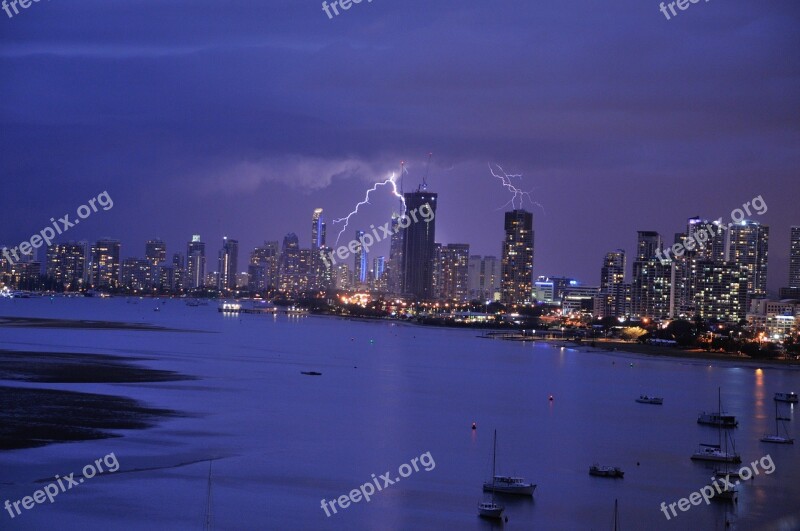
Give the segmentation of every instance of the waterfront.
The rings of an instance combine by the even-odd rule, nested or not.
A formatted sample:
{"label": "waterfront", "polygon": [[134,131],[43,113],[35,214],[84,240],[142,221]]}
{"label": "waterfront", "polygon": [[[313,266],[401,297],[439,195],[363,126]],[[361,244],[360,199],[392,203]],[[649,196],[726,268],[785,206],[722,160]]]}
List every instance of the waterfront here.
{"label": "waterfront", "polygon": [[[621,353],[587,352],[540,343],[488,341],[475,337],[481,332],[309,316],[221,315],[214,306],[188,307],[181,300],[125,299],[36,299],[0,300],[0,316],[111,320],[196,331],[53,329],[0,327],[2,349],[106,354],[147,359],[135,362],[145,367],[193,376],[198,380],[151,383],[89,384],[0,383],[8,385],[119,395],[143,401],[149,406],[183,412],[185,416],[163,419],[152,429],[125,431],[123,437],[0,452],[0,499],[20,499],[60,473],[68,473],[113,451],[121,469],[12,519],[4,512],[3,529],[40,529],[59,525],[88,529],[201,528],[206,505],[207,458],[216,458],[212,483],[213,518],[216,529],[491,529],[476,516],[482,483],[490,474],[492,429],[498,429],[498,472],[523,475],[538,485],[534,500],[506,500],[509,529],[601,529],[612,527],[614,500],[619,499],[622,529],[724,529],[730,505],[697,506],[668,522],[660,511],[661,502],[674,502],[709,483],[712,468],[688,460],[700,442],[716,442],[716,430],[696,424],[697,412],[715,408],[718,385],[726,409],[741,418],[735,442],[745,464],[770,453],[776,470],[743,485],[730,529],[776,529],[779,518],[790,518],[800,497],[798,448],[758,442],[774,425],[773,392],[800,390],[800,371],[705,360],[678,360]],[[427,451],[437,465],[328,518],[320,507],[320,499],[337,497]],[[588,467],[596,461],[624,468],[625,480],[613,481],[588,476]],[[658,408],[633,402],[641,393],[665,397]],[[798,438],[797,406],[786,407],[790,435]],[[321,376],[303,376],[300,371],[319,371]]]}

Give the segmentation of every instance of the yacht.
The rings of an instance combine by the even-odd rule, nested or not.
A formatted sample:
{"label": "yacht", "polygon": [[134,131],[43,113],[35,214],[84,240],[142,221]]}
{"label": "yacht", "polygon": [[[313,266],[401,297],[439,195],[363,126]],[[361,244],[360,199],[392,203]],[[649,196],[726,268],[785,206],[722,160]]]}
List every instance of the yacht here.
{"label": "yacht", "polygon": [[536,485],[525,481],[524,477],[494,475],[495,466],[496,446],[496,429],[494,433],[493,456],[493,473],[492,480],[483,483],[483,491],[488,492],[529,496],[533,496]]}
{"label": "yacht", "polygon": [[500,476],[494,476],[493,481],[483,483],[483,491],[491,491],[504,494],[514,494],[528,496],[532,496],[536,487],[536,484],[526,483],[523,477]]}
{"label": "yacht", "polygon": [[730,415],[713,412],[703,412],[698,416],[697,423],[702,424],[716,426],[724,428],[734,428],[738,426],[738,422],[734,415]]}
{"label": "yacht", "polygon": [[769,434],[764,436],[760,439],[763,442],[781,444],[794,444],[794,439],[788,436],[788,432],[784,426],[784,431],[786,436],[780,435],[779,424],[780,426],[781,418],[778,412],[778,403],[776,400],[775,405],[775,413],[776,433],[773,435]]}
{"label": "yacht", "polygon": [[741,463],[741,457],[734,452],[723,451],[720,445],[716,444],[700,444],[699,448],[691,457],[692,460],[698,460],[722,462],[733,463]]}

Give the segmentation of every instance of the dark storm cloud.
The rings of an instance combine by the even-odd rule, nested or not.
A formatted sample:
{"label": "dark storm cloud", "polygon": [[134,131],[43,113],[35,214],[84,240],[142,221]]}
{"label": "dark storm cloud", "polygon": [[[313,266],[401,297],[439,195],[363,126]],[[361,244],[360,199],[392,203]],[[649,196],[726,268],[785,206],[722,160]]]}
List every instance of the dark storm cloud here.
{"label": "dark storm cloud", "polygon": [[[311,208],[322,205],[330,216],[345,215],[362,196],[366,183],[385,178],[404,159],[409,161],[408,189],[425,171],[425,153],[435,152],[430,184],[442,195],[437,225],[442,242],[466,241],[479,253],[498,254],[505,193],[485,168],[490,160],[525,175],[523,187],[534,187],[547,215],[536,209],[537,273],[576,274],[594,284],[603,252],[620,246],[631,248],[636,230],[654,228],[670,239],[690,215],[717,217],[761,193],[771,207],[765,220],[773,226],[770,286],[784,284],[789,224],[798,224],[798,154],[800,9],[792,2],[701,1],[667,22],[654,1],[532,3],[443,3],[378,0],[357,5],[330,21],[315,0],[283,2],[136,1],[120,2],[40,2],[12,19],[0,18],[0,138],[3,142],[1,242],[19,241],[44,221],[106,188],[116,199],[115,211],[82,236],[116,235],[123,240],[126,255],[141,254],[144,239],[159,234],[177,251],[192,231],[201,231],[212,244],[224,234],[239,236],[245,248],[296,230],[306,245]],[[375,207],[391,208],[391,197],[379,197]],[[375,210],[365,225],[387,216]]]}

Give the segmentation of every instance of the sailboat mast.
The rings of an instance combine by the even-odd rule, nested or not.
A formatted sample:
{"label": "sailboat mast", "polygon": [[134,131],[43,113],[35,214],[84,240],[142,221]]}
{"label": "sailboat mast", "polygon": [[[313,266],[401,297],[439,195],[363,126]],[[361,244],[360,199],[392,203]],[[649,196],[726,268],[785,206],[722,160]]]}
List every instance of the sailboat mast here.
{"label": "sailboat mast", "polygon": [[211,492],[211,483],[212,465],[213,461],[209,461],[209,470],[207,488],[207,499],[206,516],[205,529],[209,531],[212,529],[211,522],[212,513]]}

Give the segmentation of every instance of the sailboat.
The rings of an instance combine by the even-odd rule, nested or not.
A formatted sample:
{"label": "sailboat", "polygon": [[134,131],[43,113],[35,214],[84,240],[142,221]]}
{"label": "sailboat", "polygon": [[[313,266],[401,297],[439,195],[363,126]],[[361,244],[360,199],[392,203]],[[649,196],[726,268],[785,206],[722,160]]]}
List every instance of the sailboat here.
{"label": "sailboat", "polygon": [[[736,486],[730,486],[730,482],[729,477],[731,474],[728,467],[728,462],[725,462],[723,469],[724,476],[718,476],[725,478],[724,487],[722,491],[713,495],[712,500],[726,501],[736,503],[738,499],[738,490]],[[728,454],[728,440],[726,435],[725,444],[725,453]],[[735,485],[739,485],[739,481],[736,481]],[[739,470],[734,474],[739,475]]]}
{"label": "sailboat", "polygon": [[[724,452],[722,449],[722,433],[723,423],[717,424],[718,430],[718,444],[700,444],[699,448],[691,457],[692,460],[696,460],[713,461],[731,463],[741,463],[741,457],[735,451],[735,447],[733,452],[728,452],[727,445],[727,439],[728,435],[726,432],[726,447]],[[718,399],[719,417],[722,417],[721,394],[721,386],[718,390]]]}
{"label": "sailboat", "polygon": [[[501,519],[503,514],[504,508],[503,506],[497,504],[494,497],[495,493],[492,488],[492,497],[490,502],[484,501],[479,504],[479,516],[484,518],[495,519]],[[496,429],[494,432],[493,452],[492,471],[492,477],[495,477],[496,457]]]}
{"label": "sailboat", "polygon": [[789,436],[784,424],[784,430],[786,433],[785,437],[780,435],[779,428],[779,424],[782,419],[778,413],[778,401],[775,401],[775,415],[776,431],[775,435],[766,435],[760,439],[763,442],[781,444],[793,444],[794,440],[795,439],[787,437]]}
{"label": "sailboat", "polygon": [[[537,485],[526,482],[524,477],[494,475],[494,469],[491,481],[484,482],[483,486],[483,490],[487,492],[495,492],[505,494],[511,494],[527,496],[532,496]],[[495,431],[494,453],[496,454],[496,429]]]}

